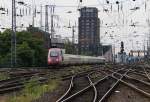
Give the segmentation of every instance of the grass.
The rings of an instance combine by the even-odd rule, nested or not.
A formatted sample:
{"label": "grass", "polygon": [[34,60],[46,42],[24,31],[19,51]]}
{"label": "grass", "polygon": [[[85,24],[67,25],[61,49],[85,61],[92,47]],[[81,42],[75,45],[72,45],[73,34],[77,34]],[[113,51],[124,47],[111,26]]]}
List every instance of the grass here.
{"label": "grass", "polygon": [[4,80],[9,79],[9,78],[8,74],[4,73],[0,73],[0,80]]}
{"label": "grass", "polygon": [[106,63],[105,67],[109,68],[113,67],[111,65],[107,64]]}
{"label": "grass", "polygon": [[83,65],[81,66],[75,66],[71,67],[72,71],[71,69],[70,74],[73,74],[78,73],[92,69],[93,68],[88,65]]}
{"label": "grass", "polygon": [[47,92],[51,92],[55,90],[57,87],[59,83],[59,81],[55,80],[51,80],[47,83],[49,84],[41,85],[37,82],[39,81],[35,81],[37,80],[33,78],[33,79],[30,80],[29,83],[26,84],[24,90],[23,89],[20,95],[15,95],[9,98],[7,102],[32,102],[32,101],[37,99],[41,97],[41,95],[42,95]]}

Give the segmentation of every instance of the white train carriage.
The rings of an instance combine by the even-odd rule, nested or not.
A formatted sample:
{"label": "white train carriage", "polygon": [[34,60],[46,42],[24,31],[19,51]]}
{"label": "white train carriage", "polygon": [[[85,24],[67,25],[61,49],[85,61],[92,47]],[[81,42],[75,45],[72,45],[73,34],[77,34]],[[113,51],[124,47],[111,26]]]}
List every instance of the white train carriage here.
{"label": "white train carriage", "polygon": [[100,57],[85,56],[77,55],[68,54],[64,54],[63,50],[58,48],[51,48],[50,50],[49,48],[48,57],[48,65],[59,65],[63,64],[61,65],[65,64],[63,65],[74,64],[92,64],[105,63],[105,58],[100,56]]}
{"label": "white train carriage", "polygon": [[88,56],[74,55],[68,54],[64,54],[64,56],[62,64],[93,64],[104,63],[105,62],[105,58],[100,56],[101,57],[94,57]]}

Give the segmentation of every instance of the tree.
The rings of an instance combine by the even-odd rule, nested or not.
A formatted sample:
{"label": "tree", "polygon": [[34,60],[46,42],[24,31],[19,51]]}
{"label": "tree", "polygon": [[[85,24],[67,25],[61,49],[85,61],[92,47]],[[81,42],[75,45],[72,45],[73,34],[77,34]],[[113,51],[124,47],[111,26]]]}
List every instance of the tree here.
{"label": "tree", "polygon": [[6,30],[2,33],[0,33],[0,54],[2,57],[6,55],[7,52],[8,54],[11,50],[11,30],[8,29]]}
{"label": "tree", "polygon": [[[29,32],[26,31],[16,32],[17,42],[17,62],[18,66],[23,66],[21,67],[30,66],[45,66],[47,61],[47,49],[44,48],[44,39],[37,37],[33,36],[33,34]],[[5,67],[7,64],[10,68],[11,62],[10,64],[11,60],[11,30],[8,29],[1,33],[0,34],[0,67]]]}
{"label": "tree", "polygon": [[29,46],[27,42],[24,42],[18,46],[17,49],[17,56],[18,60],[17,61],[19,66],[24,66],[24,67],[28,66],[32,66],[34,63],[34,58],[33,60],[34,56],[34,50],[32,50]]}

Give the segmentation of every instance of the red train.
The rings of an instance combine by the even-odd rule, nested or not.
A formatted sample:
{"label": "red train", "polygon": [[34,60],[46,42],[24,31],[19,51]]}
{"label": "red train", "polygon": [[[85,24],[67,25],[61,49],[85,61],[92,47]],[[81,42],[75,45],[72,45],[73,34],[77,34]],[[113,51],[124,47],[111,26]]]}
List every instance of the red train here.
{"label": "red train", "polygon": [[51,48],[50,50],[49,48],[48,57],[48,65],[56,65],[60,64],[63,60],[63,53],[61,49],[59,48]]}

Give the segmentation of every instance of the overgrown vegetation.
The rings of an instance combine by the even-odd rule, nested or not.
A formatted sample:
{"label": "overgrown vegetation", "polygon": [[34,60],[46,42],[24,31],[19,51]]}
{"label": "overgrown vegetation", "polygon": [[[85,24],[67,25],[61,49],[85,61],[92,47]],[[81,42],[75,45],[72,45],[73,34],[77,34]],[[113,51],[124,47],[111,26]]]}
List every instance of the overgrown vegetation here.
{"label": "overgrown vegetation", "polygon": [[8,74],[4,73],[0,73],[0,80],[4,80],[9,79],[9,78]]}
{"label": "overgrown vegetation", "polygon": [[113,66],[109,64],[106,64],[105,67],[110,68]]}
{"label": "overgrown vegetation", "polygon": [[73,67],[69,68],[73,70],[70,70],[70,74],[73,74],[78,73],[92,69],[93,68],[88,65],[83,65],[81,66],[71,66]]}
{"label": "overgrown vegetation", "polygon": [[[37,37],[31,33],[27,31],[16,32],[17,40],[17,65],[18,67],[23,66],[23,67],[30,66],[45,66],[46,64],[47,49],[45,48],[44,47],[44,39],[40,37]],[[0,67],[10,67],[11,61],[11,30],[8,29],[1,33],[0,34]]]}
{"label": "overgrown vegetation", "polygon": [[33,79],[29,81],[30,82],[26,84],[24,89],[19,96],[17,95],[15,95],[9,98],[7,102],[32,102],[32,101],[37,99],[45,93],[47,92],[51,92],[56,89],[59,83],[59,81],[55,80],[51,80],[47,83],[49,84],[41,85],[39,84],[36,78],[33,78]]}

